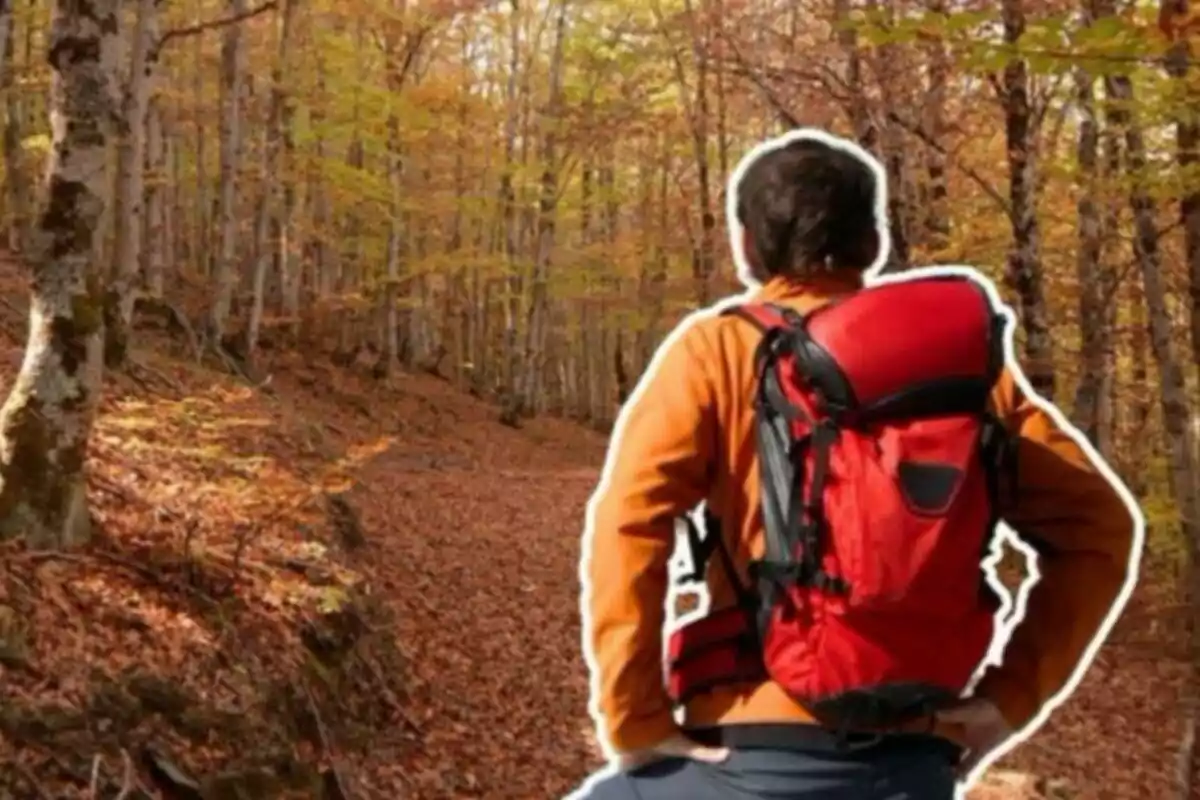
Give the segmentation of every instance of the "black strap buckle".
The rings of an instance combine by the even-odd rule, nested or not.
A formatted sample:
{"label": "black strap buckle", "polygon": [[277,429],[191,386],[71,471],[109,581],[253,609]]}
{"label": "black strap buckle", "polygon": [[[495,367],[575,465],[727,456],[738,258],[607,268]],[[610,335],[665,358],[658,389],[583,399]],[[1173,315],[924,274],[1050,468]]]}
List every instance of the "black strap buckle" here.
{"label": "black strap buckle", "polygon": [[702,538],[695,522],[690,515],[684,515],[685,532],[688,549],[692,564],[692,570],[678,579],[679,583],[695,583],[704,581],[708,563],[715,543],[714,531],[709,530],[706,536]]}
{"label": "black strap buckle", "polygon": [[731,553],[724,541],[720,519],[706,508],[704,513],[705,535],[702,539],[699,530],[693,518],[689,515],[684,515],[683,519],[686,527],[686,540],[692,562],[692,568],[690,572],[677,578],[679,583],[701,583],[706,581],[708,565],[714,552],[718,555],[723,569],[739,605],[750,607],[755,605],[753,595],[741,581]]}

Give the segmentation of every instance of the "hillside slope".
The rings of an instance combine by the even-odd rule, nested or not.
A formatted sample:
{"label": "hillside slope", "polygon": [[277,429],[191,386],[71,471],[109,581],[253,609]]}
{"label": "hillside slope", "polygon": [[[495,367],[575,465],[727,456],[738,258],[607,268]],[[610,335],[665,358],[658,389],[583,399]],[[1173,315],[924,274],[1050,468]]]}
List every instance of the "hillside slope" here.
{"label": "hillside slope", "polygon": [[[126,796],[232,798],[318,797],[531,800],[561,797],[598,764],[586,712],[586,677],[579,651],[576,563],[584,504],[597,479],[604,438],[566,423],[543,419],[516,431],[496,424],[495,410],[428,376],[402,376],[388,389],[355,372],[282,355],[269,365],[270,383],[260,391],[193,361],[166,335],[143,333],[130,374],[112,377],[94,440],[91,495],[101,531],[93,546],[74,554],[33,553],[4,545],[0,594],[0,798],[117,796],[131,773],[144,788]],[[1014,762],[1062,781],[1060,797],[1126,798],[1170,796],[1173,693],[1182,670],[1140,646],[1109,648],[1080,694]],[[0,353],[6,385],[21,361],[23,281],[1,264]],[[1144,627],[1135,609],[1125,629]],[[1028,796],[1012,787],[990,797]]]}

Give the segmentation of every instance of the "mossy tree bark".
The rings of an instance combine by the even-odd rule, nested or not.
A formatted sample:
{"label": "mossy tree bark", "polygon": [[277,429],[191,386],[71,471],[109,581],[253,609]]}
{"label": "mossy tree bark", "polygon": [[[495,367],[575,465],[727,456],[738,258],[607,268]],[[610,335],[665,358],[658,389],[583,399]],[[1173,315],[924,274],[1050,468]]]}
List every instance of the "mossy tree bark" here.
{"label": "mossy tree bark", "polygon": [[84,470],[90,431],[98,404],[103,373],[103,294],[97,271],[91,268],[94,237],[108,199],[107,151],[115,109],[114,82],[119,55],[117,0],[56,0],[48,44],[48,61],[53,72],[50,105],[52,144],[46,176],[46,202],[38,218],[27,257],[33,273],[30,321],[24,362],[0,415],[0,537],[23,535],[34,546],[66,547],[86,539],[91,531]]}

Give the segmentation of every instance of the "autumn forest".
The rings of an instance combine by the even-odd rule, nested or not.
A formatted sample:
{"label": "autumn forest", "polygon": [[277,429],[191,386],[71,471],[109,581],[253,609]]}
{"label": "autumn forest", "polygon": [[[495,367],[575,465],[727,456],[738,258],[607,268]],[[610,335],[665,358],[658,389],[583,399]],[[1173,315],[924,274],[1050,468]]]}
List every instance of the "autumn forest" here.
{"label": "autumn forest", "polygon": [[[725,237],[725,182],[742,154],[766,137],[810,125],[854,138],[878,156],[890,179],[891,271],[929,264],[971,264],[995,279],[1017,314],[1018,354],[1034,388],[1064,409],[1142,500],[1149,525],[1141,588],[1079,699],[1002,766],[1002,781],[971,797],[1194,797],[1200,782],[1200,677],[1200,373],[1200,3],[1189,0],[276,0],[0,0],[1,208],[7,402],[0,413],[0,534],[8,567],[0,594],[0,759],[4,797],[559,797],[594,766],[575,608],[575,538],[613,420],[664,336],[684,314],[737,290]],[[90,620],[99,600],[57,600],[92,584],[103,597],[155,597],[178,631],[187,601],[211,629],[248,638],[256,608],[280,630],[240,645],[268,673],[313,681],[288,701],[309,724],[296,734],[255,676],[226,662],[205,673],[247,683],[237,707],[267,727],[212,738],[177,721],[147,729],[145,703],[100,732],[52,723],[35,698],[71,692],[55,602]],[[447,635],[456,595],[415,564],[428,556],[441,570],[443,534],[496,543],[503,532],[450,517],[460,504],[516,521],[541,543],[516,570],[556,596],[541,660],[551,676],[532,705],[561,721],[541,733],[529,719],[508,734],[549,737],[535,776],[521,769],[522,754],[468,740],[470,726],[507,724],[480,703],[456,706],[449,689],[480,651],[456,661],[421,662]],[[296,780],[211,778],[238,760],[238,738],[273,742],[299,764],[322,765]],[[311,617],[324,619],[326,639],[351,636],[312,583],[361,600],[352,659],[312,670]],[[270,537],[317,526],[358,532],[321,556],[323,583]],[[134,656],[96,617],[72,635],[78,664],[110,666]],[[175,643],[144,657],[181,686],[200,679]],[[252,471],[236,494],[179,505],[239,469]],[[561,449],[561,496],[518,471],[546,468]],[[538,648],[494,632],[514,671]],[[95,688],[61,704],[95,720]],[[453,470],[497,481],[468,498]],[[396,642],[383,647],[362,632],[392,619]],[[212,443],[237,417],[267,426]],[[386,698],[391,717],[377,720],[357,696]],[[303,601],[265,601],[281,580]],[[167,455],[198,437],[211,452]],[[224,576],[228,598],[196,571]],[[1113,752],[1135,765],[1099,769]],[[385,548],[359,564],[354,547]],[[46,578],[50,561],[74,577]],[[253,543],[226,531],[252,527]]]}

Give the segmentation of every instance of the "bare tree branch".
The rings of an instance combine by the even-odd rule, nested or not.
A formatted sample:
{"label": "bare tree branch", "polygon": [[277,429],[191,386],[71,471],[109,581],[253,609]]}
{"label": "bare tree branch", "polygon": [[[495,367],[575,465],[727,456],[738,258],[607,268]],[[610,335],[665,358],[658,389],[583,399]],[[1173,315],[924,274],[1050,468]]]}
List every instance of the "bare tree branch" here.
{"label": "bare tree branch", "polygon": [[172,40],[197,35],[229,25],[236,24],[275,9],[277,5],[276,0],[268,0],[263,3],[242,13],[230,15],[184,27],[169,30],[162,35],[151,50],[152,55],[156,60],[163,48]]}
{"label": "bare tree branch", "polygon": [[917,138],[924,144],[947,158],[951,164],[970,179],[1011,218],[1011,209],[1007,200],[983,175],[973,168],[963,163],[941,145],[919,124],[903,117],[893,111],[888,111],[884,113],[888,120],[899,126]]}
{"label": "bare tree branch", "polygon": [[[775,71],[778,77],[789,76],[812,81],[821,85],[844,105],[848,97],[836,95],[830,83],[845,84],[833,70],[818,69],[819,74],[800,71],[793,68],[772,70],[749,64],[733,42],[732,44],[735,73],[751,82],[768,105],[790,126],[799,127],[801,123],[761,74],[766,71]],[[897,125],[946,158],[948,162],[969,178],[1011,219],[1011,210],[1008,201],[991,182],[975,169],[963,163],[938,142],[917,122],[907,119],[894,111],[888,110],[883,113],[887,121]]]}

